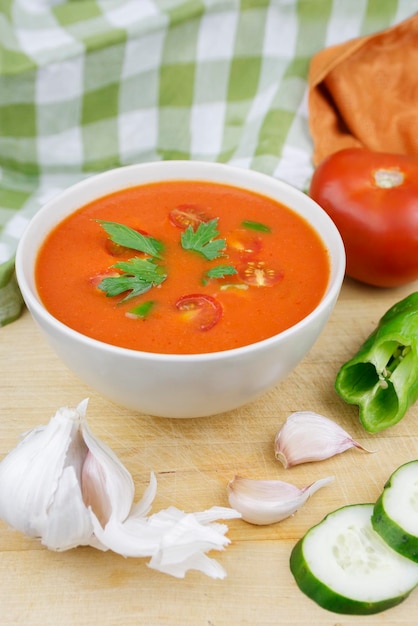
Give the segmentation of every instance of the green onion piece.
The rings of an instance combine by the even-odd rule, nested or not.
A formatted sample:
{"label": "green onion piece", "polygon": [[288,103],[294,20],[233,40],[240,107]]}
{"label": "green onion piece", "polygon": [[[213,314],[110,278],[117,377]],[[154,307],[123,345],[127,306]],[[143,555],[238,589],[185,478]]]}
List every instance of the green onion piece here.
{"label": "green onion piece", "polygon": [[265,224],[254,221],[248,220],[244,220],[241,224],[242,227],[247,229],[256,231],[260,232],[264,232],[268,233],[271,232],[271,228]]}
{"label": "green onion piece", "polygon": [[145,301],[139,305],[129,310],[126,315],[129,317],[145,319],[148,316],[155,304],[155,301]]}

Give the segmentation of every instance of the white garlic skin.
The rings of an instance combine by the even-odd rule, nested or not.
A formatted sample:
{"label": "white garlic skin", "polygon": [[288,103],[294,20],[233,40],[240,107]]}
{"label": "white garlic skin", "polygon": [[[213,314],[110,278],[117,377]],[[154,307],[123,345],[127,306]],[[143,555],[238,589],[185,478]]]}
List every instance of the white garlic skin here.
{"label": "white garlic skin", "polygon": [[299,464],[324,460],[341,453],[353,447],[366,451],[368,451],[352,438],[349,434],[333,421],[326,417],[310,411],[299,411],[291,414],[287,419],[275,437],[274,446],[275,457],[282,463],[285,469]]}

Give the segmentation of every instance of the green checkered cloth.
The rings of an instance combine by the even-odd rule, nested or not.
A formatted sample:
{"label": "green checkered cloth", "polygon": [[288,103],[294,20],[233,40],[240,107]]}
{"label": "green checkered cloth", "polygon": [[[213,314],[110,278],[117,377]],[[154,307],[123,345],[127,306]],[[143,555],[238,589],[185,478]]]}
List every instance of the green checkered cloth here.
{"label": "green checkered cloth", "polygon": [[308,129],[307,76],[310,59],[321,48],[386,28],[408,17],[418,10],[418,0],[0,0],[0,265],[0,326],[20,315],[21,299],[15,281],[13,260],[18,240],[30,219],[44,202],[70,185],[97,172],[134,163],[160,160],[185,159],[225,162],[238,167],[254,169],[284,180],[302,190],[307,188],[313,169],[311,161],[312,144]]}

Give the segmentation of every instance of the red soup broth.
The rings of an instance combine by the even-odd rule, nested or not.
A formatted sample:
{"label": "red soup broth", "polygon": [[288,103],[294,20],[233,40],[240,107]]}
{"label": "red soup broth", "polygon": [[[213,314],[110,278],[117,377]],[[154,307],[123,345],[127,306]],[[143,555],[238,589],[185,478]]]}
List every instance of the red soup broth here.
{"label": "red soup broth", "polygon": [[[221,184],[207,182],[171,181],[137,186],[113,193],[84,206],[62,221],[48,236],[39,252],[36,264],[36,284],[41,300],[52,315],[76,331],[106,343],[140,351],[171,354],[192,354],[229,350],[263,340],[285,330],[304,318],[315,308],[326,290],[330,271],[329,257],[322,240],[306,221],[284,205],[258,194]],[[113,242],[99,220],[125,225],[159,241],[164,247],[155,263],[163,268],[166,278],[159,286],[152,286],[147,292],[125,300],[130,291],[111,297],[97,285],[110,274],[118,276],[122,271],[111,266],[138,257],[151,260],[150,256]],[[193,236],[200,224],[214,219],[219,234],[210,241],[222,239],[220,256],[208,261],[201,251],[183,249],[181,239],[188,225]],[[230,274],[208,278],[207,271],[221,265],[230,267]]]}

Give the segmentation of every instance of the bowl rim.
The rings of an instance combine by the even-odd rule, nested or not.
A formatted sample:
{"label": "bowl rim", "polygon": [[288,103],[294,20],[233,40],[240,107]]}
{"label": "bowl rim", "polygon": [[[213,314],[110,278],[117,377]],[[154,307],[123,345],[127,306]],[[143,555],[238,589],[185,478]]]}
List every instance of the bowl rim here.
{"label": "bowl rim", "polygon": [[[286,182],[259,171],[245,169],[231,164],[193,160],[172,160],[140,163],[118,167],[92,175],[68,187],[45,203],[30,220],[17,245],[15,264],[17,281],[28,309],[37,322],[37,316],[70,339],[112,353],[121,354],[132,358],[139,357],[151,361],[192,363],[222,359],[234,359],[240,356],[275,344],[295,334],[313,319],[317,317],[337,299],[344,278],[346,261],[344,245],[340,233],[332,220],[320,205],[302,191]],[[64,200],[68,200],[105,182],[107,187],[111,182],[128,179],[139,172],[146,176],[151,175],[151,179],[127,184],[117,183],[113,190],[92,194],[91,199],[99,198],[122,189],[151,182],[174,180],[197,180],[217,182],[234,187],[240,187],[262,195],[270,195],[264,191],[252,187],[266,186],[279,188],[295,198],[303,198],[305,202],[316,208],[316,212],[327,225],[336,246],[336,252],[333,257],[321,233],[312,221],[306,220],[315,230],[327,247],[330,259],[330,274],[327,287],[322,298],[315,308],[299,322],[275,335],[251,344],[221,351],[191,354],[178,354],[151,352],[132,349],[110,344],[90,337],[66,325],[55,317],[45,308],[36,292],[35,281],[32,273],[34,286],[32,287],[25,272],[25,251],[33,230],[42,223],[51,214],[48,224],[34,250],[33,259],[42,240],[63,219],[92,200],[88,199],[76,202],[74,207],[61,212],[51,209]],[[166,170],[167,175],[156,177],[152,175],[154,170]],[[228,179],[232,176],[243,180],[234,183]],[[300,215],[299,211],[290,205],[288,208]],[[286,201],[272,197],[287,206]],[[179,176],[184,167],[189,171]]]}

